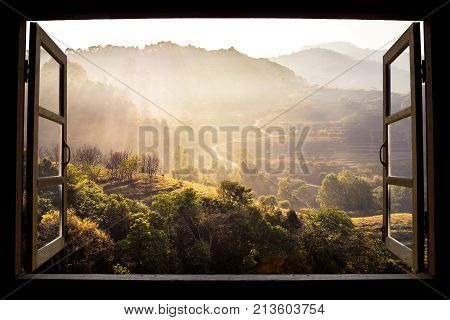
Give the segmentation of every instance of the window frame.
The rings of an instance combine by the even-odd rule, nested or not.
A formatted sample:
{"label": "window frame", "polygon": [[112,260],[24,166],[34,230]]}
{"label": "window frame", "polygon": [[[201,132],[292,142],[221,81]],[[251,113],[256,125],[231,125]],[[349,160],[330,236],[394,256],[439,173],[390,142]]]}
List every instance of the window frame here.
{"label": "window frame", "polygon": [[[37,23],[30,23],[29,58],[28,91],[27,149],[26,186],[26,194],[32,196],[26,196],[25,237],[24,268],[30,274],[63,249],[67,244],[67,188],[66,181],[67,171],[66,167],[70,157],[66,160],[67,136],[67,57],[62,51],[42,29]],[[38,220],[37,193],[40,187],[61,186],[61,228],[59,236],[41,248],[37,248],[37,236]],[[48,120],[62,127],[60,160],[61,164],[60,176],[38,177],[38,157],[39,117]],[[41,47],[59,64],[59,106],[59,115],[41,106],[39,102],[40,86],[40,67]]]}
{"label": "window frame", "polygon": [[[409,265],[417,272],[422,272],[424,268],[424,215],[423,158],[422,117],[422,91],[420,29],[420,24],[416,22],[411,25],[386,53],[383,57],[383,129],[384,145],[383,154],[384,158],[383,166],[383,239],[387,248]],[[390,222],[389,185],[409,188],[412,189],[412,211],[413,243],[411,249],[390,236]],[[411,125],[412,167],[411,178],[398,177],[390,175],[389,134],[389,126],[402,120],[411,118]],[[391,114],[391,78],[390,65],[407,49],[409,49],[410,69],[410,106]]]}
{"label": "window frame", "polygon": [[[446,191],[450,187],[447,170],[448,161],[441,157],[445,147],[444,128],[447,124],[441,107],[447,103],[447,89],[439,82],[446,78],[449,67],[447,57],[442,53],[446,46],[446,27],[448,19],[445,13],[430,14],[432,8],[415,11],[419,7],[409,6],[410,10],[406,13],[403,8],[391,14],[383,3],[379,5],[379,11],[370,13],[370,8],[353,12],[335,7],[327,13],[323,11],[326,6],[322,4],[319,11],[313,7],[311,12],[304,11],[300,5],[294,11],[267,11],[268,8],[253,13],[239,14],[236,10],[216,15],[224,18],[237,16],[241,17],[328,18],[387,19],[416,19],[424,22],[426,66],[427,134],[428,205],[429,237],[428,241],[430,274],[436,279],[430,285],[449,290],[449,251],[450,243],[447,231],[449,219],[447,215],[450,202]],[[5,178],[9,185],[15,184],[14,192],[9,186],[5,191],[7,200],[4,211],[12,213],[3,215],[0,236],[2,240],[0,244],[2,259],[7,262],[0,265],[1,289],[15,290],[26,284],[28,289],[22,296],[38,298],[42,292],[35,287],[46,288],[46,292],[51,293],[51,288],[60,288],[64,291],[52,293],[56,298],[69,297],[79,298],[75,291],[68,292],[67,287],[79,289],[83,288],[83,297],[99,298],[97,294],[105,296],[130,298],[130,289],[137,289],[133,293],[140,292],[149,295],[148,289],[154,287],[150,282],[135,280],[134,285],[118,276],[111,282],[103,284],[96,280],[96,275],[84,275],[83,281],[60,275],[57,280],[43,279],[36,287],[28,280],[21,280],[21,240],[23,179],[22,172],[23,150],[24,81],[26,72],[25,59],[25,46],[26,22],[29,18],[1,11],[0,25],[4,28],[5,55],[10,63],[5,64],[4,74],[11,80],[6,82],[3,98],[7,107],[4,114],[17,120],[10,123],[12,127],[5,130],[8,138],[17,135],[15,139],[6,139],[6,158],[11,168],[15,166],[15,170],[7,170]],[[302,289],[296,297],[304,296],[310,298],[320,290],[320,298],[324,297],[330,288],[336,290],[326,295],[331,298],[353,297],[357,299],[370,297],[398,298],[398,294],[391,294],[392,289],[404,288],[402,298],[423,296],[423,291],[412,286],[417,279],[395,281],[393,275],[379,275],[376,279],[384,281],[351,281],[347,278],[331,275],[318,287],[315,282],[312,286],[308,286],[308,281],[293,282],[289,287],[308,288],[308,295],[301,295]],[[64,6],[51,10],[37,10],[31,7],[27,12],[33,20],[42,20],[105,18],[112,19],[138,17],[144,18],[165,17],[213,17],[215,13],[207,12],[199,13],[192,10],[174,12],[169,9],[159,12],[144,10],[137,13],[136,9],[130,10],[129,4],[119,5],[123,10],[117,10],[117,4],[111,4],[93,11],[91,4],[78,11]],[[178,282],[168,287],[164,285],[159,288],[166,291],[166,297],[171,298],[175,292],[180,296],[182,292],[192,292],[191,281],[182,290],[173,291],[173,288],[182,289]],[[269,287],[269,282],[259,282],[253,291],[247,287],[242,292],[261,296],[263,286]],[[113,287],[116,293],[118,288],[127,289],[125,294],[114,295],[111,291]],[[350,295],[348,288],[360,288],[356,295]],[[272,282],[271,288],[280,288],[279,283]],[[227,286],[222,283],[218,287],[224,290]],[[8,154],[14,153],[14,160]],[[426,17],[420,18],[426,13],[430,13]],[[159,292],[155,297],[160,298]],[[338,290],[345,288],[344,292]],[[101,291],[95,289],[101,287]]]}
{"label": "window frame", "polygon": [[[420,168],[423,168],[422,143],[421,133],[422,127],[421,107],[422,103],[420,68],[421,61],[420,32],[420,23],[413,23],[394,44],[383,57],[383,128],[384,142],[383,207],[383,236],[386,247],[412,267],[417,272],[423,271],[423,251],[418,249],[423,247],[423,237],[418,236],[423,234],[423,217],[423,198],[416,195],[423,194],[423,180]],[[27,191],[34,195],[27,198],[27,217],[30,227],[27,231],[26,252],[31,252],[31,258],[26,260],[26,270],[30,273],[64,248],[67,243],[66,227],[67,221],[67,203],[65,175],[67,170],[63,164],[61,177],[37,178],[37,144],[38,130],[37,119],[41,117],[62,125],[63,129],[62,145],[67,147],[67,128],[66,124],[67,110],[66,86],[67,68],[67,57],[41,28],[37,23],[30,23],[30,44],[30,72],[29,78],[34,80],[29,87],[29,105],[35,108],[29,108],[29,124],[28,137],[29,145],[33,140],[33,148],[27,147],[34,152],[28,152],[26,160],[34,166],[27,166],[27,177],[32,177],[32,183],[27,185]],[[31,213],[37,211],[36,194],[37,188],[41,186],[63,185],[62,236],[36,251],[36,231],[37,227],[36,214]],[[393,185],[411,188],[413,192],[413,250],[408,248],[398,241],[389,236],[389,204],[388,185]],[[412,178],[389,176],[389,156],[388,125],[411,116],[412,130]],[[60,80],[60,116],[40,106],[36,101],[39,101],[39,84],[39,73],[40,51],[35,49],[42,47],[61,65]],[[411,106],[390,115],[390,65],[408,46],[410,57]]]}

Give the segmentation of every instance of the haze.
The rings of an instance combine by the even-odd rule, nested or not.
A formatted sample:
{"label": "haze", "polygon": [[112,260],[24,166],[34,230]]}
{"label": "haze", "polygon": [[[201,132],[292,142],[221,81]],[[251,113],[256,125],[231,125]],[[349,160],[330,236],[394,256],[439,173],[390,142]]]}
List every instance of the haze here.
{"label": "haze", "polygon": [[403,33],[410,23],[406,21],[370,21],[348,20],[314,20],[292,19],[151,19],[147,20],[100,20],[78,21],[44,21],[39,23],[58,43],[64,49],[69,47],[74,49],[100,45],[136,46],[141,47],[163,41],[169,41],[182,45],[192,45],[210,50],[233,47],[239,51],[255,58],[267,58],[287,54],[300,50],[305,46],[323,43],[344,41],[349,42],[361,48],[374,49],[383,49],[385,44]]}

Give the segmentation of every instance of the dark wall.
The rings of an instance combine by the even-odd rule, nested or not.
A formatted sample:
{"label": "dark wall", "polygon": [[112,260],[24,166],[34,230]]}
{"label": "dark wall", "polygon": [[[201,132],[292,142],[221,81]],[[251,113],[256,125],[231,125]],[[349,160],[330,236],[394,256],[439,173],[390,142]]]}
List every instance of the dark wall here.
{"label": "dark wall", "polygon": [[367,1],[357,0],[348,0],[294,1],[290,0],[268,1],[238,1],[234,0],[220,1],[180,1],[175,3],[171,1],[155,1],[129,0],[124,2],[105,0],[90,1],[86,0],[79,0],[75,2],[55,0],[26,1],[22,0],[5,0],[31,19],[36,20],[59,19],[78,19],[119,18],[179,17],[295,17],[300,18],[373,19],[419,20],[434,9],[448,0],[431,0],[414,2],[409,0],[371,0]]}
{"label": "dark wall", "polygon": [[15,270],[13,262],[20,258],[20,252],[16,249],[20,246],[14,234],[21,231],[17,218],[17,214],[22,200],[20,179],[16,179],[16,174],[21,175],[22,171],[22,164],[16,161],[16,156],[21,153],[23,136],[16,132],[23,132],[23,108],[17,107],[23,104],[23,95],[24,89],[23,84],[23,66],[25,58],[25,21],[12,11],[6,8],[0,2],[0,29],[2,30],[1,45],[2,58],[1,77],[1,117],[2,121],[1,130],[2,143],[1,147],[2,153],[2,192],[2,206],[0,210],[0,256],[2,260],[0,264],[0,275],[1,283],[5,284],[7,280],[12,278],[20,270]]}
{"label": "dark wall", "polygon": [[[138,295],[147,292],[149,298],[169,298],[176,292],[175,296],[180,297],[193,293],[192,298],[198,297],[223,298],[229,297],[238,298],[274,297],[278,292],[280,297],[303,298],[403,298],[422,297],[437,297],[437,293],[421,282],[385,281],[352,282],[338,281],[328,281],[303,283],[291,282],[287,283],[267,282],[243,283],[168,283],[152,284],[140,282],[82,281],[63,282],[59,281],[47,282],[35,281],[24,290],[17,293],[17,297],[42,297],[43,291],[58,293],[58,297],[84,297],[75,295],[77,289],[84,290],[86,298],[105,297],[106,292],[117,297],[147,297]],[[3,57],[1,94],[3,123],[1,127],[3,140],[2,150],[3,170],[2,184],[9,187],[2,189],[2,206],[0,210],[0,281],[2,288],[19,270],[15,270],[12,261],[16,261],[19,256],[18,245],[15,234],[20,232],[16,214],[21,209],[17,207],[21,203],[20,180],[15,178],[21,175],[21,163],[16,162],[16,157],[21,155],[23,148],[21,144],[23,117],[21,105],[23,105],[23,86],[19,85],[22,81],[25,39],[24,21],[21,17],[0,3],[0,25],[2,32],[2,51]],[[430,31],[426,37],[429,48],[426,59],[431,58],[431,62],[428,66],[427,81],[433,82],[433,92],[429,95],[432,106],[429,122],[432,126],[434,134],[434,157],[431,162],[437,173],[431,182],[435,198],[434,209],[438,213],[433,224],[436,236],[435,241],[437,250],[435,272],[443,281],[441,290],[448,289],[449,255],[450,251],[449,186],[450,179],[447,136],[449,101],[448,91],[450,71],[449,52],[447,48],[449,7],[438,12],[427,19],[426,28]],[[272,11],[266,7],[265,11],[246,11],[245,7],[229,12],[231,16],[252,14],[264,16],[278,16],[351,17],[381,18],[387,16],[396,17],[401,13],[401,7],[396,3],[390,12],[391,5],[380,0],[375,7],[356,5],[351,8],[352,1],[344,1],[339,8],[334,4],[322,10],[313,6],[305,6],[302,11],[295,12],[284,8],[278,11]],[[104,9],[96,2],[79,1],[77,6],[73,8],[50,6],[50,1],[43,1],[27,7],[23,1],[19,7],[34,17],[72,18],[95,17],[105,16],[103,9],[109,10],[109,16],[120,17],[137,17],[137,9],[128,2],[114,8],[111,1]],[[410,19],[419,15],[442,2],[428,1],[424,7],[409,6],[403,12],[401,18]],[[196,6],[190,7],[190,11],[180,13],[171,8],[152,11],[149,5],[139,14],[168,15],[168,10],[172,9],[171,16],[186,16],[190,13],[196,15]],[[202,9],[203,15],[215,16],[207,8]],[[288,290],[297,290],[297,294],[289,295]],[[136,290],[131,294],[127,293],[127,289]],[[394,289],[402,288],[402,294]],[[67,292],[68,287],[75,291]]]}
{"label": "dark wall", "polygon": [[434,229],[436,235],[429,240],[435,243],[436,250],[430,253],[435,256],[436,264],[431,266],[432,271],[441,279],[448,292],[449,286],[449,277],[450,265],[449,261],[450,245],[450,192],[449,188],[450,178],[449,147],[448,136],[450,107],[449,88],[450,64],[448,44],[449,19],[450,15],[450,4],[442,9],[425,21],[426,71],[426,81],[432,86],[427,88],[427,97],[428,113],[427,124],[430,133],[433,132],[433,138],[428,141],[434,148],[432,156],[429,154],[428,168],[434,168],[435,174],[429,173],[429,192],[434,198],[434,202],[429,200],[430,209],[435,212],[435,219],[431,221],[430,228]]}

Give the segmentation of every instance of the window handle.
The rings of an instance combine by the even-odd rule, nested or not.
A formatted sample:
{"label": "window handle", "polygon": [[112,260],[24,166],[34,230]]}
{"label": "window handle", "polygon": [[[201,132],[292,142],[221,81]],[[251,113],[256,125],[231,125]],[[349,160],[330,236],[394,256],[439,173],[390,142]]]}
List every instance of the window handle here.
{"label": "window handle", "polygon": [[378,229],[382,232],[381,233],[382,241],[385,241],[386,235],[386,228],[384,225]]}
{"label": "window handle", "polygon": [[67,159],[63,164],[64,168],[65,167],[70,163],[71,157],[71,150],[69,146],[65,140],[64,142],[64,149],[65,147],[68,151],[68,155]]}
{"label": "window handle", "polygon": [[382,152],[386,145],[386,139],[381,146],[379,150],[379,159],[384,168],[385,170],[386,168],[386,163],[383,159],[383,156]]}

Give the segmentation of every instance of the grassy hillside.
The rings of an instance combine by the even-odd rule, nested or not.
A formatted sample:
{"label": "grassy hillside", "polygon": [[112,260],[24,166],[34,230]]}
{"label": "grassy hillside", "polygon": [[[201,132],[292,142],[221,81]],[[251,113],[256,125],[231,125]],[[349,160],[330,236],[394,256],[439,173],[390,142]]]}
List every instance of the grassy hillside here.
{"label": "grassy hillside", "polygon": [[150,204],[155,196],[161,193],[180,192],[189,188],[193,189],[199,196],[216,196],[217,192],[216,188],[204,185],[205,184],[191,182],[177,179],[166,176],[155,176],[150,180],[145,174],[136,174],[132,181],[118,181],[112,180],[104,182],[101,184],[105,193],[110,194],[120,194],[128,198],[141,201],[146,204]]}
{"label": "grassy hillside", "polygon": [[[411,246],[412,228],[412,215],[408,213],[397,213],[395,214],[391,214],[391,218],[392,234],[393,237],[406,245]],[[381,228],[383,224],[382,215],[377,215],[368,217],[351,218],[356,227],[371,236],[376,238],[381,239]]]}

